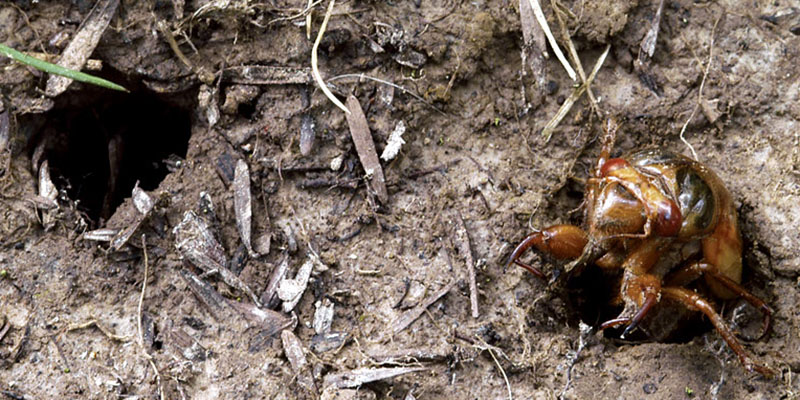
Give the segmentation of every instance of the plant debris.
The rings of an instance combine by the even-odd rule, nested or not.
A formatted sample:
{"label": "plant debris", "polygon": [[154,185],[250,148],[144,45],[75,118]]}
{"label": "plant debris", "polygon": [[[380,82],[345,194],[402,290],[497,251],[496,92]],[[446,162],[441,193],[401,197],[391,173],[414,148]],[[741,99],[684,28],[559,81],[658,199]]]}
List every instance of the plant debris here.
{"label": "plant debris", "polygon": [[[58,65],[69,69],[80,70],[94,51],[101,37],[107,28],[119,5],[119,0],[99,0],[94,6],[62,54]],[[73,80],[63,76],[53,75],[48,78],[45,94],[50,97],[54,97],[64,92]]]}
{"label": "plant debris", "polygon": [[308,368],[308,363],[306,359],[302,345],[299,339],[290,330],[282,330],[281,336],[284,352],[297,378],[297,384],[315,395],[317,391],[315,384]]}
{"label": "plant debris", "polygon": [[233,184],[234,206],[236,221],[236,225],[243,243],[251,257],[258,257],[258,255],[253,249],[251,243],[251,228],[252,212],[250,180],[249,169],[247,163],[243,160],[239,160],[236,165]]}
{"label": "plant debris", "polygon": [[51,179],[48,160],[44,160],[39,167],[39,198],[56,207],[50,207],[41,210],[41,218],[42,224],[46,231],[51,229],[55,224],[55,215],[58,204],[56,200],[58,196],[58,191]]}
{"label": "plant debris", "polygon": [[371,183],[371,187],[376,193],[378,200],[383,204],[388,203],[388,195],[383,170],[380,164],[372,137],[365,116],[357,98],[353,95],[349,95],[347,102],[348,107],[351,111],[347,116],[348,125],[361,163]]}
{"label": "plant debris", "polygon": [[110,249],[113,251],[119,251],[130,239],[138,229],[142,223],[146,220],[154,206],[154,202],[147,193],[140,189],[137,183],[132,192],[132,198],[134,206],[138,212],[133,223],[132,223],[126,228],[120,231],[111,241]]}
{"label": "plant debris", "polygon": [[324,387],[351,388],[362,386],[363,384],[392,378],[401,375],[425,370],[427,368],[419,367],[401,367],[397,368],[361,368],[343,372],[330,374],[326,375],[324,379]]}
{"label": "plant debris", "polygon": [[477,284],[475,274],[475,264],[471,248],[468,232],[466,226],[460,213],[456,213],[454,218],[456,227],[454,243],[458,250],[464,258],[467,270],[470,292],[471,316],[476,319],[479,317]]}
{"label": "plant debris", "polygon": [[261,303],[253,292],[242,280],[226,267],[227,259],[223,248],[215,238],[209,227],[207,222],[192,211],[185,211],[183,221],[172,230],[175,237],[175,247],[181,255],[195,266],[208,273],[218,273],[226,284],[243,292],[252,299],[257,306],[261,308]]}
{"label": "plant debris", "polygon": [[306,289],[312,272],[316,257],[313,253],[309,253],[306,260],[299,269],[294,279],[283,279],[277,289],[277,295],[283,302],[282,308],[284,312],[288,313],[297,305]]}
{"label": "plant debris", "polygon": [[403,121],[399,121],[390,135],[387,144],[382,153],[380,158],[386,162],[390,161],[395,158],[401,149],[402,145],[406,143],[401,136],[405,133],[406,127]]}
{"label": "plant debris", "polygon": [[423,314],[427,308],[450,291],[455,285],[457,281],[452,281],[430,297],[415,307],[401,314],[392,324],[392,332],[395,334],[403,330]]}
{"label": "plant debris", "polygon": [[522,56],[523,66],[522,70],[524,75],[526,61],[541,92],[545,90],[547,77],[545,61],[549,58],[547,47],[545,34],[540,24],[538,24],[532,8],[530,0],[519,0],[520,19],[523,37]]}
{"label": "plant debris", "polygon": [[261,328],[262,333],[267,336],[273,335],[291,326],[295,323],[292,319],[288,318],[282,314],[271,310],[258,308],[251,305],[235,302],[231,302],[219,294],[212,286],[205,282],[198,276],[187,270],[184,269],[179,272],[191,291],[220,323],[224,323],[232,319],[243,318],[255,323],[257,327]]}

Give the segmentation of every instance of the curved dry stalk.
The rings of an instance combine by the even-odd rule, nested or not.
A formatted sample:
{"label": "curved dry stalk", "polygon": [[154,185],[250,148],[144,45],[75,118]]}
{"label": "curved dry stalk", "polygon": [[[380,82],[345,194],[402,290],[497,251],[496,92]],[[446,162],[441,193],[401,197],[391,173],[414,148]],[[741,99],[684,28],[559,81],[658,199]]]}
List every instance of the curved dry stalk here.
{"label": "curved dry stalk", "polygon": [[341,101],[339,101],[327,87],[319,72],[318,65],[318,48],[325,31],[332,12],[335,0],[331,0],[329,4],[319,32],[312,48],[311,58],[312,70],[312,74],[317,84],[328,99],[347,114],[351,114],[349,110]]}

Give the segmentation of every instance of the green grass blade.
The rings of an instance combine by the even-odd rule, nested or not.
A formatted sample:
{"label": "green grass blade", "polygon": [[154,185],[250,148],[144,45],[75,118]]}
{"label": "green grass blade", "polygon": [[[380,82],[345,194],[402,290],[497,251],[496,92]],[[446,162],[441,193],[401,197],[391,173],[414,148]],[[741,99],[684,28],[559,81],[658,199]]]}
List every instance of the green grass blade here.
{"label": "green grass blade", "polygon": [[126,88],[107,80],[78,71],[62,67],[27,55],[0,43],[0,54],[4,55],[14,60],[45,72],[62,76],[75,80],[119,91],[129,92]]}

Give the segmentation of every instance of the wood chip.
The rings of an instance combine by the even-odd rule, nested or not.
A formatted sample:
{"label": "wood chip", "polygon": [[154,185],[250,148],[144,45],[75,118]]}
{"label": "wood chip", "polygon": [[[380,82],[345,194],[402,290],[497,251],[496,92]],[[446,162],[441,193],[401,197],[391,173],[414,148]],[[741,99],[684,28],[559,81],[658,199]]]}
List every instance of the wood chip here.
{"label": "wood chip", "polygon": [[206,272],[217,272],[225,283],[243,292],[252,299],[257,306],[261,308],[261,303],[250,288],[236,275],[226,267],[227,259],[224,249],[214,236],[205,220],[191,211],[186,211],[182,222],[172,230],[175,237],[175,247],[182,256],[197,267]]}
{"label": "wood chip", "polygon": [[311,68],[301,68],[272,66],[246,65],[227,68],[223,71],[222,77],[223,81],[235,83],[255,85],[274,85],[297,84],[308,84],[312,82],[311,73]]}
{"label": "wood chip", "polygon": [[[544,32],[541,27],[537,22],[529,0],[519,0],[521,26],[523,35],[523,63],[526,61],[532,72],[535,80],[541,91],[543,92],[546,84],[546,77],[545,60],[550,57],[547,51],[546,38]],[[523,65],[523,74],[525,70]]]}
{"label": "wood chip", "polygon": [[146,192],[139,188],[137,183],[132,192],[132,199],[134,206],[139,213],[131,224],[127,227],[119,232],[112,240],[109,248],[113,251],[118,251],[130,240],[141,225],[148,217],[154,206],[154,202],[152,199]]}
{"label": "wood chip", "polygon": [[0,104],[0,152],[4,152],[7,148],[10,141],[10,125],[9,110],[4,108],[1,101]]}
{"label": "wood chip", "polygon": [[189,288],[202,304],[206,306],[212,315],[221,323],[237,318],[244,318],[256,324],[261,330],[261,334],[265,336],[271,336],[293,325],[294,321],[280,313],[270,310],[264,310],[248,304],[230,301],[218,293],[212,286],[190,271],[184,269],[179,272]]}
{"label": "wood chip", "polygon": [[314,352],[318,354],[341,349],[350,339],[350,335],[346,332],[327,332],[329,333],[313,335],[312,340],[311,347]]}
{"label": "wood chip", "polygon": [[395,334],[403,330],[407,327],[414,321],[421,316],[428,307],[449,292],[453,288],[456,283],[455,280],[446,285],[432,296],[412,309],[406,311],[397,318],[392,325],[392,332]]}
{"label": "wood chip", "polygon": [[205,361],[208,355],[207,349],[201,345],[198,341],[185,332],[184,329],[171,329],[168,334],[167,343],[177,351],[181,355],[189,361],[197,362],[201,362]]}
{"label": "wood chip", "polygon": [[307,156],[312,152],[315,141],[315,122],[312,116],[308,114],[304,114],[301,119],[300,136],[300,151],[303,156]]}
{"label": "wood chip", "polygon": [[252,209],[250,178],[249,169],[247,163],[243,160],[238,160],[235,169],[234,179],[232,187],[234,196],[234,208],[236,219],[236,225],[243,243],[251,257],[258,257],[258,254],[253,250],[251,242],[251,231]]}
{"label": "wood chip", "polygon": [[281,263],[273,268],[270,274],[269,280],[261,298],[263,304],[264,304],[271,308],[273,299],[277,297],[277,290],[280,284],[283,280],[289,268],[288,256],[285,256]]}
{"label": "wood chip", "polygon": [[[664,2],[664,0],[660,0],[658,8],[649,30],[643,39],[640,45],[640,50],[647,55],[648,59],[652,57],[655,50]],[[640,62],[641,60],[641,54],[640,56]]]}
{"label": "wood chip", "polygon": [[450,355],[446,353],[437,353],[432,351],[428,348],[404,348],[398,351],[387,351],[385,346],[376,347],[366,351],[370,358],[379,364],[400,364],[417,363],[425,361],[430,362],[436,362],[445,360]]}
{"label": "wood chip", "polygon": [[307,260],[299,269],[294,279],[283,279],[277,289],[277,295],[283,302],[282,310],[287,313],[295,307],[300,300],[307,287],[308,283],[314,264],[313,253],[309,253]]}
{"label": "wood chip", "polygon": [[363,384],[392,378],[404,374],[426,370],[426,368],[420,367],[404,367],[400,368],[361,368],[339,373],[327,374],[324,379],[324,387],[351,388],[362,386]]}
{"label": "wood chip", "polygon": [[[81,70],[95,49],[101,37],[107,28],[119,4],[119,0],[98,0],[64,51],[58,63],[59,66],[75,70]],[[64,92],[73,81],[68,78],[56,75],[50,75],[47,82],[45,94],[50,97],[54,97]]]}
{"label": "wood chip", "polygon": [[371,188],[376,192],[378,200],[385,205],[388,201],[388,197],[383,170],[380,164],[373,140],[365,116],[358,100],[355,96],[349,95],[346,106],[351,112],[346,115],[351,135],[353,140],[362,165],[368,176],[371,176]]}
{"label": "wood chip", "polygon": [[95,230],[84,233],[82,237],[84,240],[88,240],[104,242],[110,242],[114,237],[118,235],[121,231],[120,229],[108,228],[103,228]]}
{"label": "wood chip", "polygon": [[[57,204],[56,200],[58,195],[58,191],[51,179],[49,171],[49,164],[48,160],[44,160],[39,168],[39,197],[43,199],[47,199],[51,204],[55,204],[57,209]],[[42,224],[46,231],[53,227],[55,224],[55,209],[51,208],[50,209],[42,210]]]}
{"label": "wood chip", "polygon": [[317,301],[315,305],[316,309],[312,326],[317,334],[324,334],[330,331],[334,314],[334,304],[327,297],[320,301]]}
{"label": "wood chip", "polygon": [[142,215],[148,215],[154,206],[154,202],[150,196],[138,186],[138,181],[132,191],[132,200],[137,211]]}
{"label": "wood chip", "polygon": [[288,330],[282,330],[281,336],[284,352],[297,378],[298,385],[311,392],[316,394],[317,390],[312,377],[308,368],[308,363],[305,356],[302,344],[295,334]]}

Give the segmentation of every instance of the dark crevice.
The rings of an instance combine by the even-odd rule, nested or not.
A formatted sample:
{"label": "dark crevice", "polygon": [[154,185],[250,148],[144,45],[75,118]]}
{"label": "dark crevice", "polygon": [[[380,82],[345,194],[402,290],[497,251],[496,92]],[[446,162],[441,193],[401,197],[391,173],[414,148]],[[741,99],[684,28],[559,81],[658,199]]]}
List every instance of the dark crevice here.
{"label": "dark crevice", "polygon": [[79,210],[85,212],[95,223],[105,221],[131,192],[137,181],[143,190],[154,190],[169,172],[165,160],[173,156],[185,157],[191,130],[192,96],[188,94],[169,97],[158,95],[143,89],[122,93],[94,87],[85,86],[80,90],[66,92],[57,98],[54,108],[44,116],[44,120],[32,121],[31,126],[39,125],[28,145],[32,157],[38,146],[44,149],[40,161],[48,160],[52,179],[58,188],[66,193],[71,200],[76,201]]}

